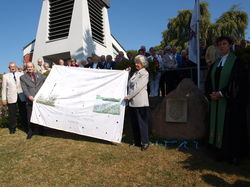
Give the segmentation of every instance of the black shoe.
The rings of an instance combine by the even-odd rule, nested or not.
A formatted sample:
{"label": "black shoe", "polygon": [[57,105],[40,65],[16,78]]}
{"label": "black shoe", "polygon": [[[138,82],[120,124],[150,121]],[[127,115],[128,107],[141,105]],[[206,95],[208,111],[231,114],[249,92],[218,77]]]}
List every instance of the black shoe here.
{"label": "black shoe", "polygon": [[25,139],[31,139],[33,135],[33,132],[31,131],[29,131],[27,135],[27,138]]}
{"label": "black shoe", "polygon": [[215,158],[216,162],[221,162],[226,161],[225,155],[224,157],[223,154],[219,153],[217,153]]}
{"label": "black shoe", "polygon": [[215,161],[218,162],[223,162],[224,160],[225,159],[219,156],[216,156]]}
{"label": "black shoe", "polygon": [[16,130],[15,129],[11,129],[10,132],[10,134],[15,134]]}
{"label": "black shoe", "polygon": [[141,151],[144,151],[148,149],[149,148],[149,144],[145,144],[141,146]]}
{"label": "black shoe", "polygon": [[142,145],[139,143],[133,143],[128,146],[132,147],[136,147],[134,146],[139,147]]}
{"label": "black shoe", "polygon": [[233,165],[238,166],[239,164],[239,159],[238,158],[234,158],[230,160],[229,159],[229,163]]}

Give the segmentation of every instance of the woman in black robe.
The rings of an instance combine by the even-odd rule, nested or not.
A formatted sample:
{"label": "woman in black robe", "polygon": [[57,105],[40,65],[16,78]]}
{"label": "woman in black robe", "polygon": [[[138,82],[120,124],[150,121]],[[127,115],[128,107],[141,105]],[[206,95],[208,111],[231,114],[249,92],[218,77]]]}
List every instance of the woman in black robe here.
{"label": "woman in black robe", "polygon": [[246,68],[244,66],[230,50],[232,43],[231,39],[228,37],[219,37],[217,40],[217,44],[220,50],[221,55],[221,59],[213,64],[210,68],[208,73],[206,85],[206,94],[210,102],[210,120],[209,143],[215,147],[217,151],[216,157],[219,162],[225,160],[238,165],[239,158],[246,155],[248,150],[248,146],[246,112],[248,93],[248,76]]}

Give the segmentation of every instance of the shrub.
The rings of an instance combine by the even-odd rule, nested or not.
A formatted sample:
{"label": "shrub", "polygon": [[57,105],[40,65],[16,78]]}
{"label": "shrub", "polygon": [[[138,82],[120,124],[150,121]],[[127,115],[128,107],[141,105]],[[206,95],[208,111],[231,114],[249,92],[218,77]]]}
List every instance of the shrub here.
{"label": "shrub", "polygon": [[2,94],[1,96],[2,92],[2,75],[0,75],[0,101],[1,99],[0,103],[1,101],[0,106],[0,128],[4,128],[7,127],[8,123],[8,117],[7,106],[2,105]]}

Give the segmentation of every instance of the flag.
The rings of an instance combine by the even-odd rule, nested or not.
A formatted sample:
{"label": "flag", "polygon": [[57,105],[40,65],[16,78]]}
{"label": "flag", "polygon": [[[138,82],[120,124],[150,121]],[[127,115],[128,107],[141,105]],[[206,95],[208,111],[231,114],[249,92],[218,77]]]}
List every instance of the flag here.
{"label": "flag", "polygon": [[192,12],[192,16],[190,26],[190,31],[189,48],[189,60],[197,64],[198,62],[198,55],[197,57],[198,52],[198,48],[199,48],[197,40],[198,39],[197,36],[199,36],[198,31],[199,33],[198,24],[198,23],[200,19],[200,7],[199,0],[195,0],[195,4],[194,8]]}

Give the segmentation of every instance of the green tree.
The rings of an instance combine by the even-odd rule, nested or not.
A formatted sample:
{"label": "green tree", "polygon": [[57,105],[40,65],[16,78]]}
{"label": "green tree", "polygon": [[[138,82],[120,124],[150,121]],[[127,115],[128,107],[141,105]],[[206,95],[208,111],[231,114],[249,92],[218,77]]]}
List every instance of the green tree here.
{"label": "green tree", "polygon": [[[190,23],[192,15],[192,11],[187,9],[188,10],[182,10],[178,11],[178,13],[177,17],[169,19],[169,22],[167,26],[167,30],[163,31],[162,35],[163,39],[160,46],[164,47],[167,45],[172,45],[179,46],[183,48],[187,46],[187,44],[189,37],[190,27]],[[206,39],[207,37],[208,32],[207,32],[210,25],[210,13],[208,9],[208,3],[203,1],[200,5],[201,15],[201,21],[200,25],[201,33],[201,38],[202,38]]]}
{"label": "green tree", "polygon": [[190,28],[190,22],[192,14],[190,10],[179,10],[178,13],[177,17],[169,19],[169,21],[167,27],[168,29],[162,32],[163,37],[162,46],[164,47],[167,45],[172,45],[180,46],[184,47],[187,40],[188,35]]}
{"label": "green tree", "polygon": [[230,36],[232,37],[238,41],[245,38],[245,31],[248,25],[248,14],[245,12],[240,10],[237,5],[233,5],[231,9],[228,11],[222,14],[221,16],[214,24],[210,25],[208,33],[209,38],[212,38],[212,36],[222,36],[220,35]]}
{"label": "green tree", "polygon": [[135,56],[139,53],[138,52],[137,50],[134,50],[130,49],[132,50],[127,50],[127,52],[129,52],[134,56]]}
{"label": "green tree", "polygon": [[[238,5],[233,5],[231,9],[220,16],[216,22],[212,24],[210,21],[211,17],[210,13],[208,9],[208,2],[203,1],[200,5],[201,15],[200,27],[201,39],[205,39],[208,45],[212,43],[212,38],[215,36],[222,36],[220,35],[230,36],[234,38],[238,41],[245,38],[245,31],[248,25],[248,14],[245,12],[240,10]],[[160,47],[163,48],[167,45],[171,45],[171,46],[175,45],[183,48],[187,46],[189,37],[188,37],[190,29],[190,23],[192,15],[191,10],[179,10],[177,17],[169,19],[166,31],[165,29],[162,34],[163,39],[162,40]]]}

